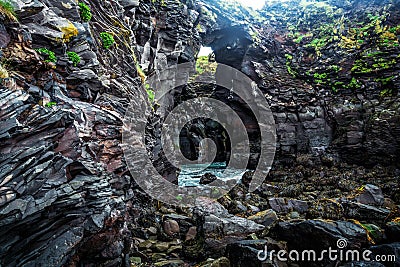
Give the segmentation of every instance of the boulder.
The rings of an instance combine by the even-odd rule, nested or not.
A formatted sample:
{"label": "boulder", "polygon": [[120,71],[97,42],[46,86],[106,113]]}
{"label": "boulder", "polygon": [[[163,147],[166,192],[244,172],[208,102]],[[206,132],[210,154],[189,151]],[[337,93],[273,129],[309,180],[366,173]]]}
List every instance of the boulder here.
{"label": "boulder", "polygon": [[274,240],[270,239],[265,240],[261,239],[259,240],[244,240],[235,242],[228,245],[226,249],[226,255],[229,259],[232,267],[241,267],[245,266],[258,267],[274,267],[272,266],[286,267],[287,264],[276,259],[276,257],[272,257],[272,261],[267,255],[264,260],[265,250],[269,251],[273,250],[277,251],[282,250],[287,250],[286,246],[284,242],[278,242]]}
{"label": "boulder", "polygon": [[263,211],[256,213],[256,214],[249,217],[247,218],[257,223],[265,226],[268,227],[274,224],[278,219],[277,215],[274,210],[270,209],[268,210]]}
{"label": "boulder", "polygon": [[299,212],[300,213],[305,213],[308,209],[309,207],[307,202],[305,201],[293,199],[279,198],[269,198],[268,201],[270,205],[273,210],[279,213],[286,213],[294,210]]}
{"label": "boulder", "polygon": [[354,199],[358,202],[362,204],[378,206],[382,206],[384,203],[385,198],[382,192],[381,188],[371,184],[366,184],[368,185],[363,186],[361,190],[361,193]]}
{"label": "boulder", "polygon": [[166,234],[170,236],[181,233],[180,232],[180,228],[178,222],[174,220],[169,220],[171,219],[164,221],[163,226],[163,228]]}
{"label": "boulder", "polygon": [[206,173],[200,177],[200,181],[199,183],[203,185],[209,184],[218,179],[217,178],[215,175],[214,175],[210,173]]}
{"label": "boulder", "polygon": [[[284,240],[288,242],[289,249],[300,249],[298,250],[313,249],[320,251],[329,247],[336,248],[338,240],[342,239],[346,240],[346,247],[349,249],[359,249],[364,247],[368,244],[366,230],[359,225],[346,221],[336,221],[314,220],[305,220],[307,221],[295,222],[280,222],[274,230],[274,232],[279,240]],[[307,239],[307,243],[303,241]]]}
{"label": "boulder", "polygon": [[203,230],[206,251],[218,255],[223,251],[227,244],[242,239],[248,235],[262,230],[266,227],[262,225],[250,220],[229,214],[227,210],[219,203],[213,200],[205,198],[199,198],[194,212],[199,219]]}
{"label": "boulder", "polygon": [[387,223],[384,229],[388,240],[392,242],[399,241],[400,239],[400,223],[399,218]]}
{"label": "boulder", "polygon": [[369,250],[372,251],[371,259],[375,259],[378,257],[381,262],[387,267],[395,267],[400,266],[400,242],[395,242],[397,243],[384,244],[370,247]]}

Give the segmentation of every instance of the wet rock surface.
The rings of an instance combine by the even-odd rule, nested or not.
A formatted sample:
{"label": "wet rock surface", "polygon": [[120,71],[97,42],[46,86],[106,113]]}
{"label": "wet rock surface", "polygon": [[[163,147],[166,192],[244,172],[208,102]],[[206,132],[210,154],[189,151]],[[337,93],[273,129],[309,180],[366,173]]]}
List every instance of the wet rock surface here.
{"label": "wet rock surface", "polygon": [[[1,12],[0,18],[0,266],[290,266],[398,266],[400,257],[399,112],[399,63],[400,1],[328,1],[305,4],[301,1],[290,1],[286,4],[270,2],[260,12],[222,1],[153,1],[149,0],[85,1],[92,13],[91,21],[84,21],[79,5],[74,1],[28,1],[12,0],[18,22]],[[149,98],[143,83],[153,73],[182,62],[194,62],[201,45],[212,46],[216,63],[224,63],[242,71],[256,82],[264,94],[274,114],[278,138],[276,160],[263,185],[254,192],[248,190],[253,172],[246,172],[239,183],[225,196],[217,201],[201,198],[193,209],[168,206],[151,198],[138,187],[127,167],[127,160],[123,152],[122,141],[123,118],[131,100],[138,106]],[[372,255],[394,255],[394,260],[383,263],[350,260],[342,261],[325,259],[319,263],[284,261],[275,256],[264,261],[258,258],[266,247],[279,251],[337,248],[338,239],[346,240],[346,249],[372,250]],[[259,149],[259,133],[254,119],[240,99],[219,87],[194,85],[177,90],[170,100],[170,108],[186,99],[210,95],[234,107],[245,123],[251,140],[251,159],[248,166],[255,166]],[[165,159],[160,140],[160,133],[165,113],[156,108],[150,113],[146,140],[154,165],[165,178],[176,183],[176,168]],[[187,136],[186,142],[197,144],[203,137],[216,136],[219,159],[226,159],[231,145],[224,132],[211,122],[203,121],[192,125],[196,134]],[[100,32],[110,32],[115,42],[106,50]],[[216,177],[207,174],[201,178],[203,184],[211,183]],[[67,52],[75,52],[81,60],[75,64]],[[42,48],[55,53],[55,61],[48,54],[35,50]],[[198,152],[189,146],[187,153],[194,155]]]}

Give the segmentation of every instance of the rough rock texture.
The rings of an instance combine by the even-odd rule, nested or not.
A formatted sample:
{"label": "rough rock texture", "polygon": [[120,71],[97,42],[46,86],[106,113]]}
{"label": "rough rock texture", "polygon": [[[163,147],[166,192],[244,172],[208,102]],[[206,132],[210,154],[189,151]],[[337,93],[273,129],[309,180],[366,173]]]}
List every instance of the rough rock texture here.
{"label": "rough rock texture", "polygon": [[[77,1],[24,1],[14,0],[13,4],[19,21],[14,23],[2,15],[0,19],[1,58],[6,64],[9,76],[1,79],[0,99],[2,107],[0,114],[1,125],[0,172],[0,219],[1,231],[0,266],[51,266],[92,264],[109,266],[128,265],[132,244],[132,230],[151,207],[151,203],[135,185],[127,169],[121,146],[122,122],[129,100],[146,101],[147,95],[142,86],[140,63],[147,73],[168,64],[192,60],[200,44],[193,24],[197,13],[180,2],[169,1],[167,5],[152,1],[87,1],[93,16],[90,22],[82,21]],[[104,31],[114,34],[115,43],[108,49],[104,49],[99,33]],[[68,58],[66,51],[78,53],[80,60],[75,66]],[[45,48],[55,53],[55,62],[45,53],[38,53],[35,48]],[[177,232],[171,223],[168,232]]]}
{"label": "rough rock texture", "polygon": [[[300,250],[305,249],[314,249],[319,251],[323,248],[332,247],[336,247],[337,240],[342,239],[346,239],[348,242],[348,248],[360,248],[366,245],[367,241],[364,229],[360,226],[349,222],[341,221],[331,222],[315,220],[310,220],[296,223],[286,222],[279,223],[276,230],[279,238],[290,242],[289,249],[296,249]],[[304,240],[308,240],[311,242],[304,242]]]}
{"label": "rough rock texture", "polygon": [[[314,156],[314,160],[320,165],[321,157],[328,155],[346,162],[369,166],[379,163],[387,165],[397,165],[399,161],[399,130],[397,121],[399,117],[398,100],[399,42],[398,38],[399,8],[399,1],[382,1],[366,2],[360,1],[341,3],[335,1],[319,2],[291,1],[284,4],[271,1],[259,12],[249,11],[233,3],[229,4],[210,1],[203,5],[200,32],[204,42],[213,48],[217,62],[230,65],[242,71],[251,77],[265,93],[275,117],[278,139],[276,162],[292,162],[298,155],[307,154]],[[217,87],[215,94],[220,100],[229,98],[229,91]],[[234,98],[227,102],[238,110],[246,110],[242,103]],[[253,121],[250,114],[244,113],[242,118],[247,124],[247,129],[253,129]],[[257,147],[257,135],[253,133],[253,147]],[[237,33],[233,39],[231,32]]]}
{"label": "rough rock texture", "polygon": [[208,199],[198,199],[194,213],[197,218],[197,223],[201,225],[204,243],[203,248],[206,255],[212,255],[216,253],[221,253],[226,245],[238,240],[243,239],[246,235],[263,230],[264,226],[253,221],[230,214],[220,203],[212,201]]}
{"label": "rough rock texture", "polygon": [[[351,247],[366,248],[373,244],[375,253],[398,253],[400,189],[399,185],[400,139],[399,68],[400,4],[398,0],[309,2],[295,0],[283,3],[271,1],[263,10],[256,12],[226,1],[121,0],[111,1],[95,0],[87,1],[93,16],[89,22],[83,22],[77,1],[12,0],[18,22],[0,14],[0,213],[0,266],[127,266],[144,263],[157,266],[176,266],[199,263],[209,256],[222,258],[206,261],[204,265],[260,266],[256,253],[266,244],[279,248],[319,248],[336,245],[337,238],[347,238]],[[121,144],[124,113],[131,100],[138,106],[149,98],[142,85],[147,75],[182,62],[193,62],[201,45],[213,47],[215,60],[241,70],[256,82],[269,102],[275,118],[278,138],[276,161],[266,183],[252,194],[248,192],[251,173],[218,203],[205,201],[196,212],[164,205],[153,200],[139,189],[128,171]],[[245,122],[251,139],[252,165],[256,162],[259,136],[256,122],[242,101],[221,88],[194,86],[179,89],[171,100],[170,108],[188,98],[210,94],[231,105]],[[176,183],[175,168],[164,159],[159,132],[165,113],[156,110],[150,114],[146,139],[154,164],[167,179]],[[187,141],[197,145],[202,137],[213,135],[218,138],[219,159],[224,160],[229,154],[229,141],[221,129],[205,120],[194,124],[195,134]],[[105,50],[100,32],[110,32],[116,42]],[[81,62],[73,63],[66,52],[76,52]],[[56,60],[36,49],[45,48],[55,53]],[[192,146],[185,152],[196,156],[196,147]],[[276,260],[275,265],[286,266]]]}

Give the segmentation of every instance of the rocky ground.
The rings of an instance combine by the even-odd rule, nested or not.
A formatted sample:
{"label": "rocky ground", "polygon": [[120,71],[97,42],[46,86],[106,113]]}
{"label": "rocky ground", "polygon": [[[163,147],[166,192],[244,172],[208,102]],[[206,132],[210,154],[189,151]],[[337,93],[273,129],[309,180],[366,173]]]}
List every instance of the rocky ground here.
{"label": "rocky ground", "polygon": [[[398,255],[400,233],[399,229],[398,184],[398,170],[389,170],[380,166],[370,169],[350,165],[313,167],[311,161],[303,158],[292,168],[285,168],[272,170],[269,178],[256,193],[249,193],[247,188],[250,172],[245,174],[241,182],[226,196],[217,202],[207,199],[200,199],[195,210],[182,210],[162,205],[155,207],[154,217],[146,229],[140,228],[143,235],[135,239],[138,249],[133,259],[136,263],[151,261],[157,266],[336,266],[397,266],[400,262],[380,263],[355,262],[347,263],[338,261],[329,263],[329,261],[315,263],[309,262],[283,262],[274,257],[272,262],[268,260],[263,263],[257,259],[257,253],[267,245],[270,249],[299,250],[313,249],[317,251],[330,247],[337,248],[336,241],[345,238],[348,242],[347,249],[370,249],[374,254],[391,255]],[[205,260],[199,264],[199,259]]]}
{"label": "rocky ground", "polygon": [[[399,182],[400,142],[399,72],[400,2],[395,0],[306,2],[293,0],[284,4],[272,1],[262,10],[257,12],[226,1],[121,0],[111,1],[96,0],[86,1],[11,0],[11,9],[0,0],[0,9],[0,266],[341,266],[400,266],[400,187]],[[277,126],[277,150],[274,165],[263,185],[253,193],[247,190],[252,176],[249,171],[229,194],[217,201],[201,198],[193,209],[168,206],[151,198],[139,188],[128,169],[122,146],[123,119],[130,102],[138,106],[144,101],[151,101],[152,89],[145,86],[147,77],[166,67],[185,62],[194,62],[201,45],[213,47],[216,60],[242,71],[256,82],[270,104]],[[336,248],[338,239],[346,239],[348,249],[370,249],[374,255],[397,255],[396,262],[379,263],[330,261],[326,258],[321,262],[285,262],[276,257],[263,262],[256,258],[266,245],[271,250],[299,250]],[[184,96],[173,95],[170,105],[174,106],[183,99],[210,94],[234,107],[246,124],[251,136],[252,160],[257,160],[259,134],[253,120],[240,100],[218,87],[194,87],[182,89]],[[174,168],[164,159],[158,138],[163,116],[156,108],[150,112],[146,139],[154,165],[166,177],[172,181]],[[186,141],[195,143],[200,135]],[[222,150],[218,157],[224,158],[227,153]],[[220,147],[228,147],[224,138]],[[203,129],[204,136],[208,131],[220,129]],[[133,131],[132,135],[138,138],[140,133]]]}

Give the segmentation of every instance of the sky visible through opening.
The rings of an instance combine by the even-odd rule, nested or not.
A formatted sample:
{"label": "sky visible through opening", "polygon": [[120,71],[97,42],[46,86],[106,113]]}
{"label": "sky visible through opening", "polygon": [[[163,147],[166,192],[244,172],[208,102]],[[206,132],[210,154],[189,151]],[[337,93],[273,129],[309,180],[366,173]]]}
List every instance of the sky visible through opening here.
{"label": "sky visible through opening", "polygon": [[207,56],[213,52],[212,48],[210,47],[201,47],[200,51],[199,52],[198,57],[203,56]]}
{"label": "sky visible through opening", "polygon": [[[243,6],[250,7],[256,10],[259,9],[261,9],[264,5],[266,1],[264,0],[235,0],[237,1],[243,5]],[[207,56],[213,52],[211,48],[209,47],[201,47],[198,56]]]}

